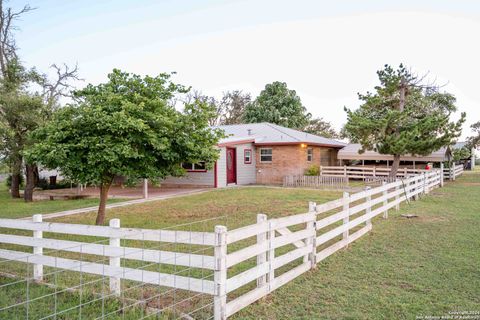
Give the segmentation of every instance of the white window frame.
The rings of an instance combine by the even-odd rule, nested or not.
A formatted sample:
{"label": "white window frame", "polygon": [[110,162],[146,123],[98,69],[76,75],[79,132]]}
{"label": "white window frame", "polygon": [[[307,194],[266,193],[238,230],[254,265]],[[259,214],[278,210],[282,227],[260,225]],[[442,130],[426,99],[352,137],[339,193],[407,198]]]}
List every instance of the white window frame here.
{"label": "white window frame", "polygon": [[[260,162],[263,163],[271,163],[273,160],[273,149],[271,148],[260,148]],[[268,155],[262,155],[262,151],[264,150],[270,150],[270,154]],[[272,159],[268,160],[262,160],[263,156],[268,156]]]}
{"label": "white window frame", "polygon": [[244,164],[252,164],[252,149],[244,149]]}
{"label": "white window frame", "polygon": [[[190,169],[184,168],[182,163],[182,168],[188,172],[205,172],[207,171],[206,167],[205,162],[202,161],[198,163],[199,165],[203,164],[203,168],[196,168],[196,164],[194,163],[187,163],[192,165],[192,168]],[[185,164],[187,164],[186,162]]]}
{"label": "white window frame", "polygon": [[313,160],[313,148],[307,148],[307,162],[312,162]]}

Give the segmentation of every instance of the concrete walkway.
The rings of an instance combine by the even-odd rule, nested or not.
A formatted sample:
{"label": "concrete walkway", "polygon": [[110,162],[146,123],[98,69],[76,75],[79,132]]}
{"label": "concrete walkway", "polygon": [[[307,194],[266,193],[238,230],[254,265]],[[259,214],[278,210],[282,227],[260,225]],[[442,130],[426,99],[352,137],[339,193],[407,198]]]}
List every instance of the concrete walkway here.
{"label": "concrete walkway", "polygon": [[[155,201],[165,200],[173,198],[183,197],[195,194],[199,194],[207,192],[213,189],[197,189],[191,190],[179,191],[175,193],[170,193],[165,195],[157,196],[150,197],[146,199],[138,199],[115,203],[106,205],[106,209],[110,209],[120,207],[132,205],[144,203]],[[48,219],[67,216],[84,213],[90,212],[98,210],[98,206],[93,206],[95,207],[90,207],[70,210],[47,214],[42,215],[43,219]],[[24,218],[20,218],[20,220],[31,220],[31,217],[26,217]]]}

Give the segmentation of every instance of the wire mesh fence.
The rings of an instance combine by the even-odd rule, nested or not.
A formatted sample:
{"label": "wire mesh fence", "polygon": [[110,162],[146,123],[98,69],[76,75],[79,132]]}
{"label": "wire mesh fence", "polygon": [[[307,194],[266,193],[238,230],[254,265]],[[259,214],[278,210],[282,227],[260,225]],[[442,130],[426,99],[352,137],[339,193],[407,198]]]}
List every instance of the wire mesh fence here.
{"label": "wire mesh fence", "polygon": [[0,219],[0,319],[209,319],[213,318],[214,266],[213,254],[215,242],[213,230],[215,224],[227,224],[225,217],[214,218],[157,230],[121,228],[119,219],[112,219],[109,226],[80,225],[42,222],[40,215],[35,215],[32,221]]}

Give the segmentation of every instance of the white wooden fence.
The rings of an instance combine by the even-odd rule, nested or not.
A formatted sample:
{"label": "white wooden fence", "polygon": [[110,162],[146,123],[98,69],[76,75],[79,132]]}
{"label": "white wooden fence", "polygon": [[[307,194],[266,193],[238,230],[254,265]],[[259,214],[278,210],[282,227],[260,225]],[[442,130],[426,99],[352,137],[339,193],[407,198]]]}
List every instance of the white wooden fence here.
{"label": "white wooden fence", "polygon": [[457,177],[463,174],[464,168],[462,164],[457,165],[453,164],[450,168],[444,168],[443,170],[445,179],[452,180],[456,180]]}
{"label": "white wooden fence", "polygon": [[319,188],[325,188],[332,189],[334,188],[343,189],[348,186],[348,177],[342,176],[314,176],[296,175],[291,176],[285,176],[283,182],[283,187],[296,187]]}
{"label": "white wooden fence", "polygon": [[[34,231],[32,236],[0,234],[0,243],[33,247],[33,254],[19,251],[0,249],[0,258],[34,264],[34,278],[41,281],[45,266],[106,276],[110,278],[110,291],[116,294],[120,294],[120,280],[131,280],[207,294],[213,296],[214,319],[225,319],[316,266],[320,261],[359,238],[372,229],[372,219],[381,214],[387,219],[389,209],[398,209],[401,202],[429,192],[433,188],[443,185],[443,171],[433,170],[412,177],[394,182],[353,194],[345,193],[342,198],[318,205],[311,202],[307,213],[271,219],[262,214],[258,215],[256,224],[230,230],[223,226],[215,226],[215,232],[200,232],[122,228],[118,219],[110,220],[110,226],[99,226],[42,222],[40,214],[35,216],[32,221],[0,219],[0,228]],[[121,258],[213,270],[213,280],[137,269],[120,266]],[[120,246],[120,239],[199,245],[213,247],[213,255],[166,251]],[[109,265],[50,256],[43,252],[44,248],[63,251],[105,256],[109,258]],[[42,232],[110,238],[108,244],[93,243],[45,238]]]}
{"label": "white wooden fence", "polygon": [[[398,209],[401,202],[413,198],[418,199],[420,194],[427,193],[434,188],[443,185],[443,173],[439,170],[433,170],[409,178],[366,190],[352,195],[345,193],[342,198],[318,205],[310,203],[309,212],[281,218],[269,219],[264,215],[258,215],[256,224],[228,231],[223,227],[217,227],[216,238],[221,240],[216,252],[216,266],[221,267],[217,271],[216,284],[220,290],[215,298],[215,319],[225,319],[316,266],[320,261],[359,238],[372,229],[371,219],[382,213],[384,218],[388,218],[388,210],[393,208]],[[249,263],[251,267],[227,278],[227,270],[254,258],[256,263]],[[240,289],[241,294],[232,300],[227,299],[227,295],[234,293]],[[247,242],[253,237],[257,238],[255,242]],[[248,245],[239,245],[244,241]]]}
{"label": "white wooden fence", "polygon": [[[33,278],[37,281],[42,281],[44,275],[43,266],[103,276],[110,278],[110,291],[116,295],[120,295],[120,280],[129,280],[213,295],[215,291],[214,282],[210,280],[126,267],[120,264],[123,259],[211,270],[215,268],[214,257],[210,255],[195,254],[134,247],[120,246],[120,240],[137,240],[141,242],[160,242],[170,244],[197,245],[210,247],[210,251],[216,243],[215,233],[209,232],[201,232],[170,230],[156,230],[129,228],[120,228],[120,219],[112,219],[109,226],[103,226],[42,222],[42,215],[34,215],[32,221],[9,219],[0,219],[0,243],[5,244],[33,247],[33,254],[23,251],[0,249],[0,259],[33,264]],[[109,238],[109,240],[94,243],[47,238],[43,237],[43,232],[62,234]],[[57,253],[61,251],[76,253],[83,255],[92,255],[105,257],[109,259],[108,265],[102,263],[63,258]],[[27,230],[33,232],[32,236],[6,234],[4,229]],[[44,254],[44,249],[51,249],[48,254]],[[94,261],[102,261],[100,258]]]}
{"label": "white wooden fence", "polygon": [[[392,168],[383,167],[369,166],[320,166],[320,176],[345,176],[349,178],[358,179],[363,179],[367,177],[377,177],[388,176]],[[416,169],[404,167],[399,169],[397,173],[397,177],[405,178],[416,174],[420,174],[429,170],[421,169]]]}

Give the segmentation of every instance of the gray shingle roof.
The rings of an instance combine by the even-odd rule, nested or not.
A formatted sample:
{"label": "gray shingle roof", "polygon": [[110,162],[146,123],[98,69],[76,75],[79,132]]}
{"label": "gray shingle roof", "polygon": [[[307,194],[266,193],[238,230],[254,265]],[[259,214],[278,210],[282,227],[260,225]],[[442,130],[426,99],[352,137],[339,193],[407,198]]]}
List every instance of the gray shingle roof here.
{"label": "gray shingle roof", "polygon": [[266,144],[270,143],[274,144],[289,143],[303,143],[315,145],[322,145],[342,148],[346,144],[335,140],[315,135],[292,129],[269,123],[253,123],[251,124],[223,125],[215,127],[225,131],[227,138],[220,142],[231,142],[235,140],[241,140],[254,139],[256,144]]}

